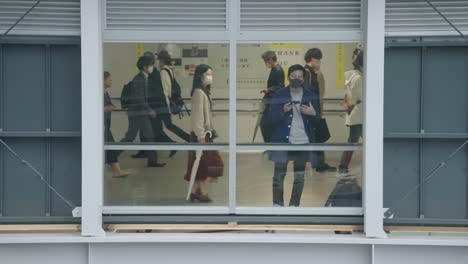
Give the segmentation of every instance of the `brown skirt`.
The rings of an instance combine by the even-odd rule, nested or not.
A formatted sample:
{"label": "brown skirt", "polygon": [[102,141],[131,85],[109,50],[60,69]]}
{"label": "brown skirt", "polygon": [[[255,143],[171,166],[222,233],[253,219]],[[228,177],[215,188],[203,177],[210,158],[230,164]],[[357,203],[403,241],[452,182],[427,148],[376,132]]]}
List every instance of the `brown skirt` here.
{"label": "brown skirt", "polygon": [[[205,180],[208,178],[214,178],[218,177],[223,176],[224,168],[224,163],[220,155],[219,151],[213,150],[207,150],[202,152],[202,154],[196,175],[195,180]],[[184,178],[186,181],[190,181],[192,170],[196,157],[196,151],[189,151],[188,156],[188,164],[186,174]],[[198,142],[196,135],[192,132],[190,136],[191,142]],[[213,142],[212,140],[207,138],[207,142]]]}

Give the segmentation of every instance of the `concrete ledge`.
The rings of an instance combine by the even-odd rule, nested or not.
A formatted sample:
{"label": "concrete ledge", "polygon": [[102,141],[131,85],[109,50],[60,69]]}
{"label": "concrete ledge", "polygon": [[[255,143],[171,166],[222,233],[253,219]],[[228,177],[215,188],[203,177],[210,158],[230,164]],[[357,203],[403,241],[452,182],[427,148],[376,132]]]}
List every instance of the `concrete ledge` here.
{"label": "concrete ledge", "polygon": [[145,234],[135,233],[106,233],[106,237],[83,237],[78,234],[65,234],[61,233],[51,234],[0,234],[0,244],[21,244],[48,243],[52,244],[61,243],[85,243],[89,244],[100,243],[218,243],[283,244],[335,244],[350,245],[354,244],[367,245],[415,245],[438,246],[459,246],[464,247],[468,246],[468,235],[442,235],[408,234],[390,235],[388,239],[371,239],[367,238],[362,234],[340,235],[332,234],[312,234],[283,232],[281,233],[211,233],[207,234],[193,233],[151,233]]}

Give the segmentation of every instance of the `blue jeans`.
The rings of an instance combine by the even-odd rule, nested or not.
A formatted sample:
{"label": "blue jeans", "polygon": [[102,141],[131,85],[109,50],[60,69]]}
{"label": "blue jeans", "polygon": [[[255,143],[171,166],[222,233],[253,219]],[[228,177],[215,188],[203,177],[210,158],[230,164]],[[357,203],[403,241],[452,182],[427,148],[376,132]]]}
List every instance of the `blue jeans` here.
{"label": "blue jeans", "polygon": [[[308,161],[309,153],[302,151],[288,151],[288,160],[292,160],[294,163],[294,179],[291,197],[290,199],[289,206],[299,206],[303,190],[304,184],[304,175],[306,162]],[[287,163],[281,163],[277,162],[275,164],[272,190],[273,188],[273,204],[276,205],[284,206],[284,200],[283,196],[284,190],[284,179],[287,173]]]}

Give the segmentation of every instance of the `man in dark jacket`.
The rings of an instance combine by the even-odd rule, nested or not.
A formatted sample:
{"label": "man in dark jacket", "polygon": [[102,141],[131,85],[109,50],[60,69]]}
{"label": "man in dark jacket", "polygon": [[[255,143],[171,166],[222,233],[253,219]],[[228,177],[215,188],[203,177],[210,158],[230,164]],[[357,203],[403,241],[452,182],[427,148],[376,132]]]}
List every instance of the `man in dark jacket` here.
{"label": "man in dark jacket", "polygon": [[[161,117],[161,113],[166,112],[167,107],[164,94],[162,88],[160,73],[155,66],[153,67],[153,71],[148,77],[148,103],[151,108],[156,114],[156,118],[150,119],[154,135],[155,142],[171,143],[175,142],[164,132]],[[154,62],[156,59],[154,53],[149,51],[146,51],[143,56],[151,58]],[[140,151],[132,156],[134,158],[145,158],[146,156],[144,151]],[[170,156],[174,155],[176,151],[171,151]],[[140,135],[140,140],[143,141],[142,133]]]}
{"label": "man in dark jacket", "polygon": [[[272,142],[276,143],[304,144],[315,143],[315,126],[320,117],[317,110],[319,106],[317,97],[315,93],[309,90],[303,88],[305,68],[297,64],[290,67],[288,71],[289,86],[276,92],[271,105],[271,120],[274,126],[272,137]],[[284,179],[287,173],[288,161],[293,161],[293,171],[294,179],[289,206],[299,206],[304,185],[305,164],[312,159],[312,153],[308,151],[271,151],[268,158],[275,163],[272,188],[273,192],[273,202],[274,206],[284,206],[283,194],[284,184]]]}
{"label": "man in dark jacket", "polygon": [[267,51],[261,55],[267,68],[271,68],[267,83],[267,89],[261,90],[264,95],[263,100],[263,106],[264,106],[260,122],[260,126],[263,138],[265,143],[271,142],[271,136],[273,128],[269,116],[271,100],[276,92],[277,91],[284,87],[285,76],[282,68],[279,64],[277,60],[277,54],[273,51]]}
{"label": "man in dark jacket", "polygon": [[[138,59],[137,66],[140,71],[140,73],[132,80],[130,89],[131,89],[132,104],[128,107],[128,116],[129,126],[126,135],[120,142],[133,142],[139,132],[143,142],[154,142],[155,140],[151,120],[156,118],[156,113],[150,106],[148,102],[149,95],[148,94],[148,78],[152,73],[154,69],[154,60],[148,57],[143,56]],[[148,158],[147,165],[149,167],[162,167],[166,164],[157,162],[157,155],[156,151],[145,151],[146,157]]]}
{"label": "man in dark jacket", "polygon": [[[306,71],[305,78],[305,88],[313,92],[318,95],[320,108],[318,110],[320,115],[323,116],[323,102],[325,90],[325,81],[322,74],[319,70],[321,60],[323,55],[321,50],[317,48],[312,48],[307,51],[304,57],[306,63],[305,67]],[[324,171],[332,172],[337,171],[336,167],[331,166],[325,162],[325,155],[324,151],[316,151],[316,158],[314,166],[317,172],[326,172]],[[317,142],[320,143],[325,143],[323,142]]]}

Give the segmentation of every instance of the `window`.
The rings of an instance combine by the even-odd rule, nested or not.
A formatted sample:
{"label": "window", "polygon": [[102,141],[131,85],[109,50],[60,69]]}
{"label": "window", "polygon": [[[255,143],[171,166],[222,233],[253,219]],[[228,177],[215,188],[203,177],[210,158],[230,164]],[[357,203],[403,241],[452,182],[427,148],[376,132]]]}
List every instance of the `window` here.
{"label": "window", "polygon": [[[237,44],[237,78],[235,87],[230,86],[230,44],[213,43],[105,43],[104,51],[105,119],[105,155],[107,165],[105,171],[105,205],[111,207],[134,206],[176,207],[181,206],[199,206],[214,207],[225,213],[229,207],[237,213],[250,212],[255,206],[267,211],[275,207],[361,207],[362,158],[360,152],[362,133],[362,119],[360,109],[364,103],[362,95],[363,59],[357,52],[358,43],[271,43]],[[234,105],[237,129],[235,142],[230,142],[230,121]],[[330,136],[323,140],[317,130],[327,124]],[[347,114],[343,106],[343,97],[348,99],[351,114]],[[295,78],[301,79],[297,91],[290,87]],[[230,94],[234,88],[237,102],[232,106]],[[231,155],[235,155],[236,169],[231,171]],[[181,98],[180,108],[176,111],[176,96]],[[312,211],[298,211],[292,213],[307,214]],[[284,110],[284,104],[289,104],[289,110]],[[215,140],[207,139],[214,134]],[[201,155],[198,163],[196,154]],[[352,64],[360,59],[360,64]]]}
{"label": "window", "polygon": [[[153,171],[165,171],[171,163],[176,165],[177,175],[187,171],[187,156],[202,151],[217,151],[223,162],[223,177],[217,179],[218,183],[208,185],[215,190],[202,191],[203,187],[191,188],[182,175],[171,183],[174,189],[163,190],[171,193],[164,198],[160,193],[141,202],[131,202],[132,184],[121,184],[137,180],[131,176],[124,177],[112,177],[113,170],[106,166],[104,214],[206,214],[241,215],[250,214],[283,215],[349,215],[362,216],[364,208],[359,204],[361,197],[362,172],[366,169],[362,165],[362,136],[359,130],[354,130],[355,140],[348,142],[349,131],[345,123],[346,110],[341,106],[346,93],[345,72],[353,69],[352,60],[353,52],[363,40],[361,27],[353,25],[346,29],[342,27],[324,27],[325,32],[302,25],[300,29],[312,34],[297,34],[294,24],[288,24],[286,28],[257,29],[245,27],[238,20],[253,1],[226,2],[226,30],[216,29],[185,27],[169,30],[142,28],[111,28],[107,15],[103,33],[104,45],[104,62],[102,71],[125,66],[126,77],[117,84],[115,95],[110,95],[111,99],[122,97],[122,89],[137,72],[136,65],[137,59],[148,49],[157,55],[166,48],[171,56],[170,64],[177,64],[177,57],[181,58],[181,65],[202,63],[206,61],[191,63],[192,57],[184,56],[183,51],[203,54],[202,49],[208,49],[207,60],[211,65],[212,83],[215,92],[218,85],[225,87],[224,93],[207,97],[199,88],[196,92],[207,102],[212,102],[208,108],[218,137],[211,144],[199,144],[200,136],[190,142],[159,142],[143,137],[120,142],[128,128],[128,119],[125,112],[112,112],[112,130],[116,142],[105,142],[104,151],[121,151],[121,169],[140,172],[148,163],[148,156],[141,159],[130,157],[141,150],[147,155],[155,151],[161,159],[156,162],[150,162]],[[297,111],[296,117],[302,117],[302,125],[296,126],[290,142],[291,130],[284,122],[286,132],[282,131],[281,141],[264,141],[261,129],[257,129],[257,135],[253,141],[255,129],[263,101],[261,90],[266,89],[269,72],[261,55],[271,49],[278,58],[283,70],[295,64],[304,65],[306,52],[317,47],[322,54],[323,78],[326,83],[322,110],[320,106],[318,92],[303,89],[307,103],[297,99],[284,102],[285,97],[271,98],[284,105],[278,108],[281,116],[286,116],[283,109],[285,103],[293,103],[288,110],[288,118],[301,125],[300,118],[296,120],[293,113]],[[283,203],[276,204],[273,200],[273,177],[276,164],[278,173],[285,177],[284,191],[289,193],[292,167],[292,163],[284,162],[280,164],[271,161],[269,155],[274,153],[286,154],[285,159],[297,159],[304,178],[311,179],[305,186],[323,178],[327,185],[317,194],[309,195],[313,190],[303,190],[305,200],[289,205],[289,194],[283,193]],[[356,196],[357,203],[333,204],[325,203],[333,190],[340,188],[338,182],[351,182],[352,191],[346,193]],[[192,98],[184,94],[188,92],[183,75],[178,76],[177,67],[173,65],[173,70],[181,89],[187,108],[193,111]],[[322,117],[326,118],[331,137],[319,142],[315,140],[317,124],[323,122]],[[352,12],[351,19],[360,21],[360,1],[349,0],[343,12]],[[184,194],[188,189],[195,195],[209,193],[211,203],[191,203]],[[348,97],[348,110],[358,109],[366,105],[365,99],[350,93]],[[187,133],[195,129],[186,116],[179,120],[172,114],[172,122]],[[339,11],[339,2],[334,3],[324,9],[317,9],[315,14],[323,17]],[[152,186],[165,187],[163,182],[150,177],[151,173],[143,173],[140,184],[146,183],[145,179],[152,181]],[[288,86],[290,79],[296,84],[299,78],[296,68],[291,74],[285,74],[284,86]],[[325,165],[317,171],[316,156],[319,152],[324,154],[326,163],[337,171]],[[366,74],[356,69],[356,86],[362,89],[362,81]],[[112,187],[117,185],[128,194],[119,198],[119,189],[112,194]],[[146,196],[152,187],[146,187],[145,191],[133,191],[135,195]],[[339,175],[339,165],[342,155],[347,164]],[[229,67],[222,78],[215,70],[223,72],[221,64]],[[121,49],[116,57],[109,54],[113,48]],[[293,15],[303,9],[289,8],[288,12]],[[259,189],[252,189],[248,182],[252,179]],[[108,15],[111,2],[122,3],[126,1],[111,1],[106,4]],[[114,127],[114,119],[119,119],[123,125]],[[172,158],[167,159],[173,149],[178,151]],[[275,1],[275,10],[285,7]],[[255,81],[259,85],[252,88],[245,84],[255,85]],[[131,58],[122,63],[121,57]],[[122,166],[128,159],[128,167]],[[294,3],[299,8],[303,3]],[[115,99],[117,108],[120,99]],[[175,137],[171,132],[167,132],[170,137]],[[144,11],[132,9],[136,13]],[[155,160],[152,153],[149,159]],[[154,115],[148,111],[148,116]]]}

